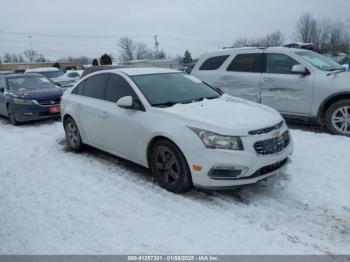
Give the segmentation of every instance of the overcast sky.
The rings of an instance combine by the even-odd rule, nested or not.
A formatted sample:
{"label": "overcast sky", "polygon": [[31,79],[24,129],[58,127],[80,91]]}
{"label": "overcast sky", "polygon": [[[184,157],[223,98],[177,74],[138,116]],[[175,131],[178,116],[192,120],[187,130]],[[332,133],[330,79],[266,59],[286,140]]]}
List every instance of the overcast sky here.
{"label": "overcast sky", "polygon": [[185,49],[189,49],[195,57],[206,51],[215,49],[232,44],[234,40],[240,37],[258,37],[280,29],[285,35],[287,41],[292,40],[297,18],[304,12],[310,12],[317,18],[329,17],[333,19],[350,20],[350,0],[97,0],[0,0],[0,56],[7,52],[14,53],[20,53],[29,48],[28,34],[32,36],[33,49],[53,60],[59,57],[86,55],[92,57],[100,56],[103,52],[112,53],[116,58],[119,52],[117,44],[120,37],[128,36],[137,41],[144,41],[152,48],[154,44],[153,37],[157,33],[160,47],[168,54],[173,56],[184,53]]}

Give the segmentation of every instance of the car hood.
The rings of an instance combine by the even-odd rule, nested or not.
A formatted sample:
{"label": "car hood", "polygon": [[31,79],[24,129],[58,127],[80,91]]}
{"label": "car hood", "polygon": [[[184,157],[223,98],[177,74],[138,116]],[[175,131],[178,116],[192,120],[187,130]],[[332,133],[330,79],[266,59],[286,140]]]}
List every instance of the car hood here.
{"label": "car hood", "polygon": [[202,101],[185,104],[177,104],[171,107],[156,109],[161,113],[174,116],[182,119],[187,126],[199,128],[225,135],[236,135],[245,136],[250,131],[262,128],[270,127],[278,123],[283,119],[279,113],[273,109],[256,103],[230,96],[226,94],[216,99],[206,99]]}
{"label": "car hood", "polygon": [[11,94],[16,97],[31,100],[40,100],[53,99],[61,97],[63,94],[63,90],[60,88],[46,88],[48,89],[33,90],[29,90],[16,92],[12,92]]}

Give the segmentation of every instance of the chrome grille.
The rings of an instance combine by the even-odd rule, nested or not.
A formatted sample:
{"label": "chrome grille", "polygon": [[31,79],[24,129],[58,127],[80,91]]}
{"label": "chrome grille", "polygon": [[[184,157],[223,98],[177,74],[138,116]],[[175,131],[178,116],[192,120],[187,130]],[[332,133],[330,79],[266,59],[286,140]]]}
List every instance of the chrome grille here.
{"label": "chrome grille", "polygon": [[42,100],[38,100],[37,102],[41,105],[46,106],[59,105],[60,103],[60,98],[56,98],[58,99]]}
{"label": "chrome grille", "polygon": [[259,155],[268,155],[278,153],[282,151],[289,145],[290,141],[290,136],[288,130],[281,135],[281,136],[274,138],[256,142],[254,145],[254,147],[256,151]]}

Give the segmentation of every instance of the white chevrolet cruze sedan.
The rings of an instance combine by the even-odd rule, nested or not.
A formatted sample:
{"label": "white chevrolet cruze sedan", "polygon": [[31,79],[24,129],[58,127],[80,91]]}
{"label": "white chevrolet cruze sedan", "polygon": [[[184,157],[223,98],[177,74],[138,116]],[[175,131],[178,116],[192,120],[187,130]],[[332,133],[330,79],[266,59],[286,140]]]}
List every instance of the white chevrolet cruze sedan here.
{"label": "white chevrolet cruze sedan", "polygon": [[80,80],[73,89],[66,91],[62,99],[62,118],[69,146],[74,150],[78,151],[86,144],[150,168],[153,175],[161,186],[172,192],[182,192],[187,190],[193,185],[197,187],[217,189],[253,183],[279,172],[285,167],[292,152],[293,145],[288,128],[280,114],[271,108],[224,94],[196,78],[174,70],[154,68],[125,68],[96,72]]}

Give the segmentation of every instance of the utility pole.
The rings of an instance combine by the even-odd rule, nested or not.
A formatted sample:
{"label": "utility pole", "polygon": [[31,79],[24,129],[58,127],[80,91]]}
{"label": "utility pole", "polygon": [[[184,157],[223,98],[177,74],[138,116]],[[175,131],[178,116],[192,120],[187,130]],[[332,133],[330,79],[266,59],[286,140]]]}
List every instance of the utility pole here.
{"label": "utility pole", "polygon": [[30,62],[32,62],[33,58],[33,53],[32,44],[32,40],[31,42],[32,37],[30,34],[28,37],[30,45]]}
{"label": "utility pole", "polygon": [[158,58],[159,54],[159,43],[157,37],[157,35],[154,35],[155,47],[155,58]]}

